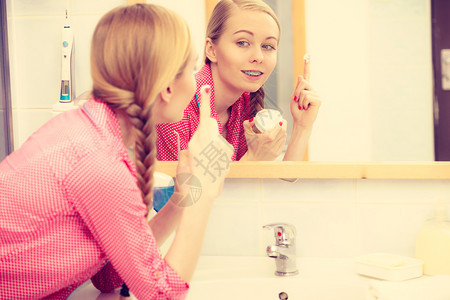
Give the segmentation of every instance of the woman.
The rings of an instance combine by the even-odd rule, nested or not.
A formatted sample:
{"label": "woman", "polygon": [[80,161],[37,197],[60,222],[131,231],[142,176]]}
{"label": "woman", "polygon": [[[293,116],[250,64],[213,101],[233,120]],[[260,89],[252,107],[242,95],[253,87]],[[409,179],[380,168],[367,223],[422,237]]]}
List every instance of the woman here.
{"label": "woman", "polygon": [[[212,203],[221,191],[227,165],[212,181],[194,162],[200,155],[201,151],[211,143],[230,160],[229,145],[218,138],[218,128],[210,117],[209,107],[201,105],[200,124],[188,151],[181,152],[177,175],[196,177],[203,190],[192,202],[189,189],[179,186],[168,204],[148,223],[146,217],[151,205],[155,149],[154,140],[154,124],[160,122],[173,122],[180,119],[183,111],[195,90],[193,72],[197,55],[193,49],[187,25],[180,17],[168,10],[156,5],[135,5],[114,9],[101,18],[93,34],[91,50],[91,69],[93,80],[93,98],[78,109],[59,115],[42,126],[18,149],[0,163],[0,293],[4,299],[31,299],[40,298],[65,299],[77,286],[91,278],[94,285],[102,291],[109,292],[125,283],[138,299],[184,299],[198,258]],[[160,257],[157,249],[178,225],[175,238],[165,258]],[[210,90],[206,87],[201,90],[200,98],[208,98]],[[129,157],[127,149],[133,152],[134,159]]]}
{"label": "woman", "polygon": [[[281,123],[270,132],[263,134],[256,134],[253,129],[255,113],[264,107],[264,92],[263,85],[275,67],[277,58],[277,51],[280,35],[280,26],[277,18],[269,6],[260,0],[223,0],[218,2],[214,9],[207,27],[207,36],[205,48],[205,66],[196,74],[197,92],[201,85],[206,84],[212,86],[211,115],[217,122],[221,134],[234,148],[233,160],[273,160],[281,154],[286,138],[286,122]],[[305,68],[304,75],[298,77],[297,85],[290,99],[290,105],[293,122],[292,134],[283,160],[302,160],[321,102],[320,98],[309,83],[309,60],[305,60]],[[186,109],[181,122],[166,124],[158,124],[157,132],[158,160],[177,160],[177,135],[179,135],[179,147],[185,150],[198,125],[198,100],[194,97]]]}

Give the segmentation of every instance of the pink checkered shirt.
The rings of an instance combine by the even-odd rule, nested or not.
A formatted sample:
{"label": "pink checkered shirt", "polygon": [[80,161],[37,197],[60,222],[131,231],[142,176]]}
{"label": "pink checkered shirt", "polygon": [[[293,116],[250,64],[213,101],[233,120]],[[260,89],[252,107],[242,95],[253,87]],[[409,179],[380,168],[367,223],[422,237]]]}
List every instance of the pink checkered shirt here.
{"label": "pink checkered shirt", "polygon": [[57,116],[45,124],[28,139],[21,148],[11,154],[0,163],[0,299],[33,299],[37,298],[64,299],[79,285],[91,278],[94,285],[101,291],[112,291],[125,281],[133,294],[139,299],[184,299],[189,287],[159,254],[155,240],[145,218],[146,211],[136,181],[136,170],[122,142],[119,123],[112,110],[102,102],[91,99],[84,106]]}
{"label": "pink checkered shirt", "polygon": [[[197,129],[199,124],[199,108],[195,95],[185,110],[181,121],[174,123],[165,123],[156,125],[157,133],[157,160],[170,161],[178,160],[177,137],[174,131],[178,132],[180,136],[180,150],[184,150],[188,148],[188,143]],[[234,147],[234,153],[231,160],[239,160],[247,151],[247,144],[244,133],[243,122],[250,118],[249,93],[245,92],[241,96],[231,107],[231,111],[229,119],[226,125],[226,140]],[[196,75],[196,94],[200,95],[200,89],[203,85],[207,85],[211,86],[211,100],[210,104],[211,110],[211,117],[217,121],[220,134],[223,132],[223,128],[215,109],[214,84],[209,64],[205,64],[202,68]]]}

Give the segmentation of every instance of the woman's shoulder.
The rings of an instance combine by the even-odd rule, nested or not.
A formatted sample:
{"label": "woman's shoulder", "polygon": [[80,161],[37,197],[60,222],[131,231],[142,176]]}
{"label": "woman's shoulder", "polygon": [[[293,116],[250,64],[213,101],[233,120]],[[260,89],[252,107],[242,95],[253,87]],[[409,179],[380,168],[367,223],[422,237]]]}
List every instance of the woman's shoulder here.
{"label": "woman's shoulder", "polygon": [[202,78],[209,77],[207,78],[211,77],[212,78],[210,65],[208,64],[204,64],[201,68],[195,75],[195,76],[197,80]]}
{"label": "woman's shoulder", "polygon": [[205,64],[195,75],[196,83],[197,87],[197,91],[198,93],[202,85],[209,85],[212,87],[214,87],[214,83],[212,75],[210,66],[209,64]]}

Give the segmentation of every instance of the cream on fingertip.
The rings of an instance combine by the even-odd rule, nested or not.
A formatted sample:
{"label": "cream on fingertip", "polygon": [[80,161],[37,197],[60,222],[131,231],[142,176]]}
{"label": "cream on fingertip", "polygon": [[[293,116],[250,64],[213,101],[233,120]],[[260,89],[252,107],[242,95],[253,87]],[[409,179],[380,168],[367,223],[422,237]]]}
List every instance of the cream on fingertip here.
{"label": "cream on fingertip", "polygon": [[311,57],[310,53],[306,53],[304,56],[304,61],[308,63],[310,62]]}

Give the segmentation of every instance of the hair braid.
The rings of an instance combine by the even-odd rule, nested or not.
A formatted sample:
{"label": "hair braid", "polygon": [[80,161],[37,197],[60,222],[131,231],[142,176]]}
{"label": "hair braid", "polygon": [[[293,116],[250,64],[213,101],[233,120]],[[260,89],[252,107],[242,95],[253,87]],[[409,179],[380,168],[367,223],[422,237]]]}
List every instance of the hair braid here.
{"label": "hair braid", "polygon": [[264,109],[264,104],[265,92],[263,86],[262,86],[255,92],[250,93],[250,118],[251,118],[255,117],[256,113],[261,110]]}
{"label": "hair braid", "polygon": [[121,105],[109,103],[108,104],[114,111],[124,111],[127,115],[133,126],[133,134],[135,138],[134,155],[134,161],[136,166],[138,185],[142,193],[143,200],[149,211],[152,207],[153,189],[153,177],[155,158],[156,154],[155,133],[153,129],[153,122],[151,117],[153,105],[149,105],[145,110],[133,100],[131,103],[125,103]]}
{"label": "hair braid", "polygon": [[135,158],[134,158],[137,171],[137,178],[139,187],[142,193],[143,201],[147,206],[148,210],[150,210],[152,206],[153,192],[152,194],[154,181],[153,178],[154,167],[156,153],[155,132],[153,129],[153,122],[151,117],[153,105],[150,105],[143,109],[139,105],[135,104],[130,106],[129,106],[126,112],[134,126],[135,143],[134,154]]}
{"label": "hair braid", "polygon": [[93,94],[95,98],[109,105],[119,118],[127,123],[134,140],[134,160],[137,172],[137,183],[142,195],[143,201],[147,206],[147,213],[152,208],[153,182],[156,148],[153,115],[152,117],[153,105],[159,94],[178,74],[183,72],[192,53],[192,43],[188,25],[178,14],[161,6],[152,4],[137,4],[115,8],[102,17],[97,25],[92,37],[91,52],[91,73],[93,81]]}

